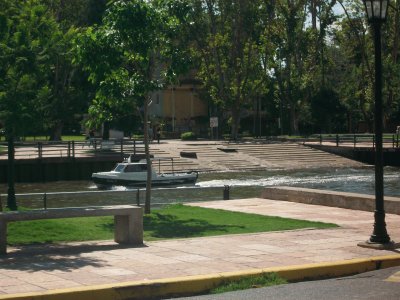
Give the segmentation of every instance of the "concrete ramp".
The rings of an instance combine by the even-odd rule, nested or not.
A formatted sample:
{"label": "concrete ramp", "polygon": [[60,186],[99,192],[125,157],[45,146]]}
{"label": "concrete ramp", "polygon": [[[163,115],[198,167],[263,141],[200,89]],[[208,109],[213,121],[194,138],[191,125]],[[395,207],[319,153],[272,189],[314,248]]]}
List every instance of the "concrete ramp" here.
{"label": "concrete ramp", "polygon": [[[263,190],[261,197],[262,198],[274,200],[279,200],[309,204],[335,207],[374,212],[375,208],[375,196],[371,195],[324,190],[295,187],[278,186],[276,187],[268,187]],[[385,196],[385,213],[400,214],[400,198]]]}

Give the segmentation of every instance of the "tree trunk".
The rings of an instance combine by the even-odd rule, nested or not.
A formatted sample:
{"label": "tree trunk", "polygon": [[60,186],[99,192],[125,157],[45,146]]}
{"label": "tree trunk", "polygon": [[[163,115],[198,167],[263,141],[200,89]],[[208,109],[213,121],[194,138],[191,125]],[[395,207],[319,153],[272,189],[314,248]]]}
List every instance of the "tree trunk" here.
{"label": "tree trunk", "polygon": [[61,141],[62,139],[62,132],[63,126],[62,122],[57,122],[53,127],[51,130],[50,136],[49,140],[52,141]]}
{"label": "tree trunk", "polygon": [[311,13],[312,25],[312,29],[316,30],[317,28],[317,0],[312,0],[311,3]]}
{"label": "tree trunk", "polygon": [[232,113],[232,121],[231,125],[232,125],[231,129],[231,133],[232,139],[236,141],[238,138],[238,134],[240,119],[240,108],[236,105],[235,104],[231,111]]}
{"label": "tree trunk", "polygon": [[257,131],[256,126],[258,114],[258,109],[257,111],[258,105],[257,107],[256,97],[253,102],[253,128],[252,132],[254,137],[257,137]]}
{"label": "tree trunk", "polygon": [[144,115],[143,119],[144,123],[143,129],[144,127],[144,137],[145,153],[147,168],[146,192],[145,201],[145,211],[144,209],[145,214],[150,214],[151,210],[151,187],[152,179],[151,181],[152,172],[149,147],[149,134],[148,113],[148,106],[150,97],[146,96],[144,103]]}
{"label": "tree trunk", "polygon": [[109,140],[109,137],[110,123],[107,121],[106,120],[103,124],[103,128],[102,139],[105,140]]}
{"label": "tree trunk", "polygon": [[298,120],[295,106],[292,102],[290,109],[290,133],[291,135],[295,135],[298,134],[299,130],[298,129]]}

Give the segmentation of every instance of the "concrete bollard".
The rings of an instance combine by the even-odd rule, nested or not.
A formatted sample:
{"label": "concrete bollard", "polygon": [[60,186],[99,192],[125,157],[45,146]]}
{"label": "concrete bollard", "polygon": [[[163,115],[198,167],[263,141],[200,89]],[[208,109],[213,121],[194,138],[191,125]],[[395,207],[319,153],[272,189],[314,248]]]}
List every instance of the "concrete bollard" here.
{"label": "concrete bollard", "polygon": [[224,187],[223,194],[223,200],[229,200],[230,196],[229,194],[230,190],[230,189],[229,185],[225,185]]}
{"label": "concrete bollard", "polygon": [[140,206],[140,191],[138,188],[136,191],[136,205],[139,206]]}
{"label": "concrete bollard", "polygon": [[48,194],[44,193],[43,198],[43,206],[46,211],[47,209],[47,195]]}

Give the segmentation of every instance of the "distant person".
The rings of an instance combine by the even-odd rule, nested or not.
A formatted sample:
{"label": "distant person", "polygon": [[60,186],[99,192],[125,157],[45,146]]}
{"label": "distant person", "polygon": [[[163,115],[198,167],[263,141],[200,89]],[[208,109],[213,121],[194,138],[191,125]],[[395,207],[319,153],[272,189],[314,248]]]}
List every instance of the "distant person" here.
{"label": "distant person", "polygon": [[158,144],[160,143],[161,130],[160,127],[157,127],[156,132],[156,136]]}
{"label": "distant person", "polygon": [[89,132],[89,147],[92,146],[94,147],[94,144],[95,132],[92,128]]}
{"label": "distant person", "polygon": [[85,141],[86,139],[84,146],[83,144],[82,148],[86,145],[88,145],[88,147],[93,146],[94,148],[94,142],[95,132],[92,128],[90,131],[89,129],[89,134],[86,136]]}
{"label": "distant person", "polygon": [[149,141],[150,143],[153,139],[153,127],[152,129],[151,125],[149,125],[148,130],[148,135]]}

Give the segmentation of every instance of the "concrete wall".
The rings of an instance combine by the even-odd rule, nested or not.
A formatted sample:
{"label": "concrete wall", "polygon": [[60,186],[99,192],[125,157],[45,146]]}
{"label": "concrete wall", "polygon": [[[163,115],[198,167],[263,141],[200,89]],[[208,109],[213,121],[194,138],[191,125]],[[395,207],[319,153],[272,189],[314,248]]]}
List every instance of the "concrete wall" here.
{"label": "concrete wall", "polygon": [[[310,147],[316,149],[334,154],[351,159],[365,163],[373,165],[375,161],[375,152],[374,148],[368,147],[356,147],[358,148],[339,146],[340,147],[333,146],[314,144],[304,144]],[[383,148],[383,164],[387,166],[400,166],[400,148]]]}
{"label": "concrete wall", "polygon": [[[293,187],[278,186],[276,187],[269,187],[264,189],[261,195],[261,198],[275,200],[279,200],[310,204],[336,207],[373,212],[375,209],[375,195],[370,195],[323,190]],[[400,214],[400,198],[385,196],[385,213]]]}
{"label": "concrete wall", "polygon": [[[46,159],[33,159],[15,160],[15,182],[47,182],[63,180],[90,180],[93,172],[104,171],[109,171],[114,167],[116,163],[122,161],[118,156],[113,158],[102,159],[92,158],[68,158]],[[7,160],[0,160],[0,183],[7,183]]]}

